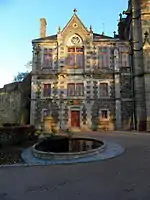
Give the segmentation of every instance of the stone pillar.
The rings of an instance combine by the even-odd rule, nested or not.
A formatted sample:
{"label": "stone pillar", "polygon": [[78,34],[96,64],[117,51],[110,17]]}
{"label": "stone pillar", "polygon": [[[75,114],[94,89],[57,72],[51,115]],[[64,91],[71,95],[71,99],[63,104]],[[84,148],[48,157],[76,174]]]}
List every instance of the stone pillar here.
{"label": "stone pillar", "polygon": [[135,106],[136,122],[136,126],[137,130],[142,131],[146,130],[146,114],[145,95],[145,91],[144,76],[143,57],[142,47],[143,43],[142,38],[141,21],[140,16],[140,0],[132,0],[132,24],[133,42],[133,46],[132,44],[133,50],[133,74],[134,90],[135,96],[134,94],[135,102]]}
{"label": "stone pillar", "polygon": [[[145,41],[145,43],[143,49],[144,68],[145,70],[145,99],[146,103],[147,121],[147,131],[150,131],[150,27],[150,1],[148,0],[141,0],[141,19],[142,31],[143,41]],[[146,33],[148,34],[145,34]]]}
{"label": "stone pillar", "polygon": [[115,127],[117,130],[121,129],[121,101],[120,86],[120,76],[119,74],[115,74],[115,78],[114,76],[115,82],[115,109],[116,113],[115,111],[116,120]]}
{"label": "stone pillar", "polygon": [[36,80],[37,80],[36,76],[32,76],[31,81],[31,98],[30,113],[30,123],[31,125],[35,125],[35,119],[34,121],[35,117],[35,111],[36,99],[37,85]]}
{"label": "stone pillar", "polygon": [[121,121],[121,101],[120,86],[120,77],[119,72],[121,65],[121,63],[119,61],[119,53],[118,49],[114,49],[114,69],[115,75],[114,75],[115,91],[115,119],[116,119],[115,123],[115,127],[117,130],[121,129],[122,124]]}

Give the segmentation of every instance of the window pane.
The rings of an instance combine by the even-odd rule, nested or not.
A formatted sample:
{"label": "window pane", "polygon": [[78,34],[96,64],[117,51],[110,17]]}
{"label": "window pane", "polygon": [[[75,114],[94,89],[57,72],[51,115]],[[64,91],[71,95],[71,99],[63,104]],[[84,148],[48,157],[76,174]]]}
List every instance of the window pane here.
{"label": "window pane", "polygon": [[79,67],[83,67],[83,54],[76,54],[76,66]]}
{"label": "window pane", "polygon": [[45,97],[47,97],[51,95],[51,84],[44,84],[43,95]]}
{"label": "window pane", "polygon": [[49,115],[49,111],[46,109],[44,109],[43,112],[43,117],[47,117]]}
{"label": "window pane", "polygon": [[107,47],[103,47],[99,48],[99,68],[108,68],[110,64],[109,56],[109,52]]}
{"label": "window pane", "polygon": [[76,86],[76,95],[79,96],[83,96],[84,94],[84,84],[82,83],[77,83]]}
{"label": "window pane", "polygon": [[70,54],[69,52],[67,59],[66,60],[66,64],[69,66],[75,66],[75,54]]}
{"label": "window pane", "polygon": [[120,46],[121,57],[121,61],[122,67],[127,67],[128,65],[129,59],[128,48],[123,46],[121,48]]}
{"label": "window pane", "polygon": [[76,50],[76,52],[83,52],[83,48],[77,47]]}
{"label": "window pane", "polygon": [[100,96],[104,96],[104,97],[108,96],[108,83],[100,83]]}
{"label": "window pane", "polygon": [[68,96],[74,96],[75,94],[75,84],[73,83],[69,83],[67,86],[67,92]]}
{"label": "window pane", "polygon": [[52,49],[49,49],[45,48],[44,51],[44,56],[43,60],[44,68],[51,68],[52,66]]}
{"label": "window pane", "polygon": [[108,117],[108,111],[106,110],[101,110],[101,117],[105,119],[109,118]]}
{"label": "window pane", "polygon": [[69,49],[68,47],[68,52],[75,52],[75,48],[74,47],[70,47]]}

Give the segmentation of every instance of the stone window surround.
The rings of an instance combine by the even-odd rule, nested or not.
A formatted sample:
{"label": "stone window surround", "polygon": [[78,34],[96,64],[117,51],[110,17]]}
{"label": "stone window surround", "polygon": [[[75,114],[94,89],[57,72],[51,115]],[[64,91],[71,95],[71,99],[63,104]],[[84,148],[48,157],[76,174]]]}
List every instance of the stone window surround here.
{"label": "stone window surround", "polygon": [[[41,98],[43,99],[52,98],[52,87],[53,83],[52,82],[44,81],[46,82],[41,82]],[[49,96],[44,96],[44,85],[46,84],[50,84],[51,86],[51,95]]]}
{"label": "stone window surround", "polygon": [[[110,69],[110,62],[111,50],[112,46],[110,46],[106,43],[107,44],[99,45],[98,46],[98,51],[97,49],[98,55],[97,53],[98,63],[98,68],[101,69],[105,68]],[[101,50],[102,49],[107,49],[107,53],[105,55],[107,55],[108,59],[108,65],[106,66],[100,66],[100,59],[99,58]],[[101,54],[102,55],[103,55],[105,54]]]}
{"label": "stone window surround", "polygon": [[[98,94],[99,98],[109,98],[110,96],[111,91],[110,86],[110,84],[111,86],[110,81],[106,80],[101,80],[103,81],[98,81]],[[108,96],[100,96],[100,84],[102,83],[107,83],[108,85]]]}
{"label": "stone window surround", "polygon": [[[54,45],[46,44],[44,45],[42,45],[41,48],[41,54],[40,52],[41,56],[41,60],[40,58],[41,62],[41,69],[44,69],[43,65],[44,67],[44,49],[47,48],[52,50],[51,54],[52,52],[52,64],[51,69],[55,68],[54,67],[54,62],[56,59],[55,50],[56,52],[57,46],[53,44]],[[46,69],[48,69],[47,67]]]}
{"label": "stone window surround", "polygon": [[[85,53],[84,46],[83,45],[79,45],[75,46],[77,45],[71,46],[67,46],[66,44],[65,49],[65,56],[66,54],[68,58],[69,53],[71,55],[72,53],[75,57],[75,65],[74,66],[68,65],[66,59],[65,60],[65,65],[67,68],[74,69],[83,69],[85,65]],[[76,58],[77,60],[76,55],[82,55],[82,60],[83,58],[82,62],[83,60],[82,66],[76,66],[76,62],[77,64],[76,60]],[[68,52],[69,47],[70,48],[75,48],[75,52]],[[77,52],[76,50],[77,48],[80,48],[84,51],[80,52]]]}
{"label": "stone window surround", "polygon": [[[67,97],[83,97],[85,94],[85,87],[84,82],[82,82],[76,81],[78,82],[74,81],[76,82],[68,82],[67,85]],[[78,84],[83,84],[83,95],[76,95],[76,88]],[[74,84],[74,95],[70,95],[72,96],[68,95],[68,85],[70,84]]]}

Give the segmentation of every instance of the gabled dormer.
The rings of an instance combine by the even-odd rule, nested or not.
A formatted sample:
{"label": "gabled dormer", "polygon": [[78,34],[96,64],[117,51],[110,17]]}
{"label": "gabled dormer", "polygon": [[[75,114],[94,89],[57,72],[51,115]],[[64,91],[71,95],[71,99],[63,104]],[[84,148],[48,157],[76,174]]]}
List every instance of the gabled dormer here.
{"label": "gabled dormer", "polygon": [[78,10],[74,9],[74,13],[70,20],[69,21],[63,29],[58,31],[57,37],[58,41],[59,42],[61,43],[62,41],[65,42],[73,35],[78,35],[82,38],[83,42],[87,41],[87,40],[89,41],[93,39],[93,34],[92,29],[88,30],[79,18],[77,14],[76,15],[77,11]]}

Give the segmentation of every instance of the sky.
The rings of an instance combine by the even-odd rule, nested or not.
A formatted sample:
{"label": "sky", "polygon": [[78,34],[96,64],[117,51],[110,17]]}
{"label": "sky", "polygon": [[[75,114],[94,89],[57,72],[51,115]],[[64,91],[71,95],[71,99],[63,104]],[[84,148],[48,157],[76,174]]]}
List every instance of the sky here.
{"label": "sky", "polygon": [[128,0],[90,0],[76,0],[74,1],[66,0],[13,0],[0,0],[0,63],[0,87],[4,87],[2,86],[13,81],[15,75],[19,72],[23,72],[27,70],[26,65],[28,61],[32,60],[32,40],[40,37],[40,18],[46,18],[47,22],[47,36],[56,33],[59,25],[62,29],[73,15],[73,9],[76,8],[77,10],[77,14],[86,27],[90,27],[92,24],[93,31],[101,34],[103,30],[107,36],[113,36],[113,32],[117,30],[117,25],[120,13],[127,8]]}

